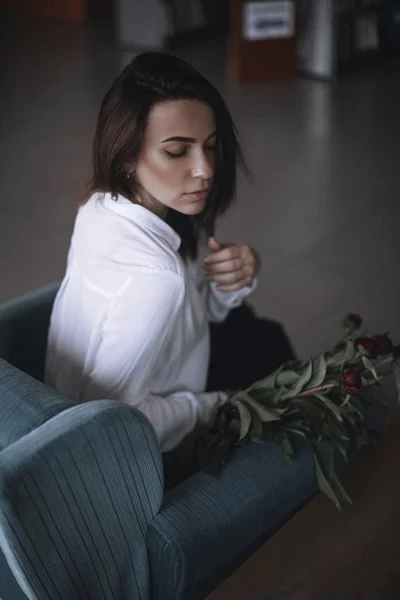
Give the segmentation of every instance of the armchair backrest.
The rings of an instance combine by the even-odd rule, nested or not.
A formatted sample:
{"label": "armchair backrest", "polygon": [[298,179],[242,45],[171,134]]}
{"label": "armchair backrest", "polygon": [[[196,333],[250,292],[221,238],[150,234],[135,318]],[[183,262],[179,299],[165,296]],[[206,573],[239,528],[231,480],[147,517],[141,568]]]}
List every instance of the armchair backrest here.
{"label": "armchair backrest", "polygon": [[155,433],[145,416],[131,407],[108,401],[98,401],[77,406],[42,383],[49,322],[57,286],[51,286],[0,307],[0,594],[3,600],[18,600],[23,597],[5,561],[5,556],[16,579],[29,598],[53,599],[57,598],[105,600],[128,598],[149,598],[150,571],[147,547],[147,527],[159,510],[163,499],[163,483],[162,462]]}
{"label": "armchair backrest", "polygon": [[0,306],[0,357],[24,372],[41,381],[43,380],[47,338],[51,312],[55,297],[58,290],[58,283],[38,290],[25,296],[11,301]]}
{"label": "armchair backrest", "polygon": [[21,298],[18,298],[0,306],[0,451],[35,429],[58,413],[72,406],[72,402],[61,396],[40,382],[43,377],[49,321],[54,300],[58,286],[53,285],[41,289]]}

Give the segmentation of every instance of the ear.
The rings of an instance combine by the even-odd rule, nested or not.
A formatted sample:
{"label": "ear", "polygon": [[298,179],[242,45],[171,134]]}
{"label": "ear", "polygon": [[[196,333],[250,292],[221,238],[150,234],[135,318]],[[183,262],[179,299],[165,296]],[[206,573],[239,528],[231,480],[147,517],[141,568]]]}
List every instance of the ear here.
{"label": "ear", "polygon": [[124,167],[123,169],[128,179],[133,179],[135,175],[135,171],[136,165],[133,163],[127,163]]}

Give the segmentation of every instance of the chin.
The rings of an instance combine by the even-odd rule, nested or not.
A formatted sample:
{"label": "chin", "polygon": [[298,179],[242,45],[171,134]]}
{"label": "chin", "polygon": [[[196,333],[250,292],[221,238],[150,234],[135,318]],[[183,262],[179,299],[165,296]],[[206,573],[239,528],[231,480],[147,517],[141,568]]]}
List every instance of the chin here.
{"label": "chin", "polygon": [[206,203],[206,202],[201,201],[203,202],[193,202],[189,204],[186,205],[180,209],[180,212],[187,215],[195,215],[199,214],[204,210]]}

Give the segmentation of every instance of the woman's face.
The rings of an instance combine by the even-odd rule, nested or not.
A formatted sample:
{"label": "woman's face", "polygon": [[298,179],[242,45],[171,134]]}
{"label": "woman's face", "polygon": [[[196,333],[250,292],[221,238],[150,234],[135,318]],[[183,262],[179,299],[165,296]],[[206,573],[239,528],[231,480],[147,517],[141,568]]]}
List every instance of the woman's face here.
{"label": "woman's face", "polygon": [[144,205],[162,218],[167,218],[168,207],[187,215],[199,214],[204,208],[213,180],[215,165],[216,130],[214,114],[209,106],[197,100],[175,100],[162,102],[154,106],[150,112],[139,158],[134,168],[136,180],[139,184],[138,198]]}

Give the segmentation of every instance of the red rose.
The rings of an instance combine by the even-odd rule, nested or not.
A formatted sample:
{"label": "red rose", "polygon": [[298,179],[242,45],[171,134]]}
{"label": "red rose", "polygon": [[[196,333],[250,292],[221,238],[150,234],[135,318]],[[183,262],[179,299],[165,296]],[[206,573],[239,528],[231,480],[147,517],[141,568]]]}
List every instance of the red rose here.
{"label": "red rose", "polygon": [[356,347],[361,346],[366,350],[370,358],[375,359],[378,355],[378,348],[373,339],[366,337],[361,337],[356,339],[354,343]]}
{"label": "red rose", "polygon": [[400,360],[400,345],[398,345],[393,348],[393,355],[394,359],[399,360]]}
{"label": "red rose", "polygon": [[362,318],[358,315],[353,313],[349,313],[345,318],[343,321],[342,326],[347,330],[348,334],[352,334],[355,331],[359,330],[363,323],[363,322]]}
{"label": "red rose", "polygon": [[386,334],[376,335],[372,336],[377,349],[379,355],[382,356],[388,355],[392,350],[393,348],[393,344],[389,337],[387,333]]}
{"label": "red rose", "polygon": [[356,329],[360,328],[363,323],[363,319],[357,314],[352,313],[348,314],[345,320],[345,324],[350,324]]}
{"label": "red rose", "polygon": [[348,370],[343,375],[343,383],[344,391],[348,394],[352,395],[357,394],[362,385],[362,380],[361,376],[359,372],[352,370]]}

